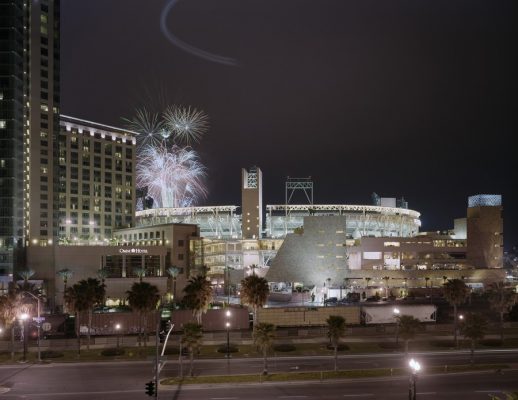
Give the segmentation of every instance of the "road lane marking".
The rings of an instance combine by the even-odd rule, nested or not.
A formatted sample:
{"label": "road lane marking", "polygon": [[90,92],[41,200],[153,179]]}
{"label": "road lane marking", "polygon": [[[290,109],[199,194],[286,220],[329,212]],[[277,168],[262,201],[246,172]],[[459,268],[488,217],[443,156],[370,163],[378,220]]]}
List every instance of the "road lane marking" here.
{"label": "road lane marking", "polygon": [[371,393],[365,393],[363,394],[345,394],[342,396],[347,397],[370,397],[374,395]]}
{"label": "road lane marking", "polygon": [[309,396],[303,395],[292,395],[290,396],[279,396],[277,397],[282,399],[285,398],[287,399],[290,398],[306,398]]}

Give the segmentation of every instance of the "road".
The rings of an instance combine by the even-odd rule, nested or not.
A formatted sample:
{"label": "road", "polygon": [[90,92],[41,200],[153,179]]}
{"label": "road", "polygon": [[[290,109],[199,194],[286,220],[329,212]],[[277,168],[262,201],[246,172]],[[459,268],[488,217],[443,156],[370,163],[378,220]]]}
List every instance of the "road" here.
{"label": "road", "polygon": [[[123,399],[127,400],[148,398],[144,393],[144,385],[151,377],[151,362],[107,362],[103,363],[84,363],[32,365],[33,364],[0,366],[0,385],[10,391],[0,395],[0,399],[107,399],[112,400]],[[382,398],[403,398],[408,382],[406,378],[382,379],[376,383],[360,381],[335,383],[325,383],[325,397],[320,383],[302,384],[262,385],[260,390],[250,386],[203,389],[182,388],[179,392],[167,390],[163,399],[236,399],[287,398],[321,398],[347,398],[347,396]],[[469,398],[489,398],[485,390],[493,391],[514,389],[518,391],[518,376],[516,371],[506,371],[502,377],[490,371],[466,378],[465,386],[461,386],[461,378],[469,375],[429,376],[425,374],[420,378],[418,391],[437,393],[428,398],[452,398],[456,390]],[[232,373],[260,373],[263,361],[256,359],[233,359],[228,363],[224,360],[206,360],[195,362],[195,374],[223,374]],[[342,368],[400,367],[405,365],[400,355],[377,355],[346,356],[339,358]],[[332,367],[332,359],[328,357],[313,357],[293,358],[279,358],[271,362],[271,371],[316,370]],[[428,365],[437,365],[467,363],[467,354],[433,354],[413,355],[423,363],[425,372]],[[485,353],[478,356],[479,362],[498,363],[517,362],[518,351],[512,352],[501,351]],[[178,365],[170,361],[160,377],[177,376]],[[347,392],[342,391],[347,387]]]}

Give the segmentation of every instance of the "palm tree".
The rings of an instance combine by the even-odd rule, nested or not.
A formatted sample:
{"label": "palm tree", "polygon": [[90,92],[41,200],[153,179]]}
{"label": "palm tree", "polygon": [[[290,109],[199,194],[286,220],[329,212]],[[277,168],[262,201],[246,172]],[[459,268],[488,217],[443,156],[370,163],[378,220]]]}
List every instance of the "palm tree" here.
{"label": "palm tree", "polygon": [[370,287],[369,286],[369,284],[372,278],[368,277],[363,278],[365,279],[366,283],[366,288]]}
{"label": "palm tree", "polygon": [[66,312],[65,295],[65,294],[67,290],[67,286],[68,280],[72,277],[73,273],[70,269],[66,268],[59,270],[56,274],[63,279],[63,312]]}
{"label": "palm tree", "polygon": [[255,327],[258,322],[257,317],[257,309],[263,307],[266,303],[269,292],[268,282],[265,278],[259,277],[255,275],[251,275],[241,280],[241,299],[243,303],[253,308],[253,328],[255,331]]}
{"label": "palm tree", "polygon": [[346,321],[344,317],[331,315],[326,319],[328,330],[327,334],[332,346],[334,350],[334,370],[337,371],[337,355],[339,342],[341,338],[345,336],[346,328]]}
{"label": "palm tree", "polygon": [[[105,281],[109,274],[107,268],[101,267],[97,272],[97,276],[101,281],[102,286],[105,286]],[[107,301],[103,295],[102,303],[103,309]]]}
{"label": "palm tree", "polygon": [[171,278],[172,278],[172,282],[171,287],[173,294],[173,300],[176,301],[176,280],[178,275],[180,271],[180,269],[174,266],[170,266],[166,271]]}
{"label": "palm tree", "polygon": [[[147,322],[148,314],[156,308],[160,299],[159,291],[157,287],[147,282],[135,282],[131,287],[131,289],[126,292],[128,296],[128,302],[131,308],[135,310],[139,313],[139,334],[138,338],[139,346],[141,345],[143,337],[147,337],[146,333],[147,329]],[[144,345],[147,343],[144,340]]]}
{"label": "palm tree", "polygon": [[254,330],[253,335],[254,344],[259,348],[263,355],[263,375],[268,375],[267,359],[267,355],[268,351],[271,347],[275,336],[275,325],[268,323],[258,323]]}
{"label": "palm tree", "polygon": [[470,313],[466,315],[466,316],[461,327],[461,332],[465,338],[470,339],[470,363],[473,364],[474,362],[474,353],[475,345],[476,341],[483,339],[487,330],[488,324],[487,320],[481,314],[475,313]]}
{"label": "palm tree", "polygon": [[506,286],[504,282],[494,282],[490,287],[488,294],[488,298],[490,305],[492,309],[499,313],[500,321],[500,339],[503,343],[504,335],[504,314],[510,310],[517,301],[517,297],[515,293],[512,288]]}
{"label": "palm tree", "polygon": [[193,366],[194,352],[198,350],[201,345],[203,337],[202,328],[201,324],[191,322],[184,325],[183,334],[181,341],[182,346],[187,348],[189,352],[190,358],[190,376],[193,377]]}
{"label": "palm tree", "polygon": [[402,315],[397,317],[398,321],[399,329],[399,336],[404,340],[405,344],[405,354],[408,354],[408,349],[409,341],[414,339],[416,334],[420,327],[420,320],[412,316],[408,315]]}
{"label": "palm tree", "polygon": [[201,324],[202,320],[202,314],[206,312],[210,303],[212,300],[212,288],[211,284],[204,275],[199,275],[190,278],[186,286],[183,290],[185,294],[183,300],[186,307],[191,309],[198,324]]}
{"label": "palm tree", "polygon": [[105,295],[105,288],[98,279],[92,278],[87,278],[89,279],[79,281],[79,282],[68,288],[65,294],[65,301],[68,307],[74,311],[76,315],[76,332],[78,339],[78,355],[80,352],[80,324],[79,319],[82,312],[87,312],[88,318],[87,349],[89,350],[90,346],[93,310],[97,306],[102,302]]}
{"label": "palm tree", "polygon": [[390,276],[384,276],[383,279],[385,282],[386,293],[386,297],[390,296],[388,294],[389,284]]}
{"label": "palm tree", "polygon": [[139,282],[143,282],[143,277],[145,277],[146,273],[146,269],[142,267],[136,267],[138,268],[134,268],[133,271],[138,278],[139,278]]}
{"label": "palm tree", "polygon": [[449,304],[453,306],[454,314],[454,338],[455,344],[458,348],[458,328],[457,307],[465,302],[470,293],[470,290],[463,280],[459,279],[453,279],[447,281],[443,286],[444,295]]}

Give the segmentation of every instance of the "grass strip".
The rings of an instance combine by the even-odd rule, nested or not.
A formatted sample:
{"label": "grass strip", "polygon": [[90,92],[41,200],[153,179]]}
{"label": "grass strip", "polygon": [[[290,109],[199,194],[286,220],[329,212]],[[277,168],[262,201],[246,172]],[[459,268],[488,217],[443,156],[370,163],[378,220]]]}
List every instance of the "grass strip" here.
{"label": "grass strip", "polygon": [[[304,381],[319,380],[342,379],[371,378],[393,376],[399,376],[408,374],[408,369],[398,368],[381,368],[377,369],[347,370],[312,372],[299,372],[273,373],[266,376],[255,374],[230,375],[226,376],[222,375],[204,376],[177,378],[169,378],[161,380],[161,385],[196,384],[242,383],[280,382],[287,381]],[[436,366],[427,368],[426,373],[452,373],[476,371],[505,369],[510,367],[505,364],[475,364],[473,365],[458,365],[448,366],[445,370],[445,366]]]}

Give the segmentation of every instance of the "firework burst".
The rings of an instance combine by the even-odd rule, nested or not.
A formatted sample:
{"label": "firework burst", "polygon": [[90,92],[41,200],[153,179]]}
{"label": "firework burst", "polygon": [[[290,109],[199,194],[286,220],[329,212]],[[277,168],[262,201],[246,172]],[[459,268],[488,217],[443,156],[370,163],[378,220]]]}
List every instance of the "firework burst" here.
{"label": "firework burst", "polygon": [[208,116],[202,111],[195,108],[179,106],[170,106],[163,113],[164,126],[166,130],[172,132],[175,140],[179,143],[188,145],[199,142],[203,135],[209,129],[209,123]]}
{"label": "firework burst", "polygon": [[205,168],[199,160],[198,154],[189,147],[182,148],[174,144],[169,150],[164,142],[158,146],[148,146],[142,149],[137,166],[137,187],[147,187],[148,193],[153,199],[156,207],[187,207],[194,204],[198,198],[206,196],[206,189],[203,182],[205,175]]}
{"label": "firework burst", "polygon": [[149,146],[158,146],[170,135],[165,136],[166,129],[163,120],[160,119],[160,115],[155,113],[149,112],[146,108],[136,109],[136,115],[131,119],[124,118],[128,128],[129,129],[137,133],[137,145],[139,150]]}

